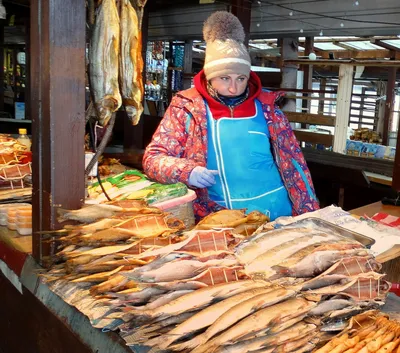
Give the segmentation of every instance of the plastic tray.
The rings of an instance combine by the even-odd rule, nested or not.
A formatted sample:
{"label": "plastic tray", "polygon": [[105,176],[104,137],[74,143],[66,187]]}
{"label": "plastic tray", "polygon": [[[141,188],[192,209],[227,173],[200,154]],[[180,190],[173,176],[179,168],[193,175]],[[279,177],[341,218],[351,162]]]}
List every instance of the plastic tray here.
{"label": "plastic tray", "polygon": [[305,227],[310,222],[314,224],[317,228],[321,228],[322,230],[327,229],[331,231],[336,234],[338,234],[344,237],[353,239],[357,241],[363,245],[367,248],[370,248],[375,242],[375,240],[369,237],[363,235],[344,228],[336,225],[325,220],[313,217],[310,217],[290,224],[286,226],[282,227],[283,228]]}
{"label": "plastic tray", "polygon": [[188,192],[186,195],[168,200],[162,202],[156,203],[151,204],[151,206],[157,207],[171,214],[171,215],[180,219],[183,221],[187,229],[190,229],[195,223],[195,219],[193,209],[192,201],[196,199],[196,193],[192,190],[188,190]]}

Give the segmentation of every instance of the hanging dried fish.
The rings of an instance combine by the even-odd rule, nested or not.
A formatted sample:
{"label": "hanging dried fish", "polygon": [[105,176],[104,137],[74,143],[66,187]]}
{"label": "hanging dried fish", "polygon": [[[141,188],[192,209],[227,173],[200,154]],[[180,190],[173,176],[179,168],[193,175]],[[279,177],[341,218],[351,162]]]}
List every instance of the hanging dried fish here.
{"label": "hanging dried fish", "polygon": [[89,69],[91,90],[94,100],[99,122],[103,126],[107,124],[111,117],[113,112],[117,111],[121,104],[121,97],[118,84],[118,66],[120,43],[120,26],[118,13],[115,0],[103,0],[99,6],[91,40],[89,57],[90,57]]}
{"label": "hanging dried fish", "polygon": [[119,66],[120,75],[119,76],[120,89],[123,103],[127,114],[133,125],[138,124],[141,115],[143,111],[143,107],[142,102],[144,91],[142,74],[143,68],[141,25],[137,13],[131,4],[129,0],[121,0],[121,20],[120,24],[121,32]]}

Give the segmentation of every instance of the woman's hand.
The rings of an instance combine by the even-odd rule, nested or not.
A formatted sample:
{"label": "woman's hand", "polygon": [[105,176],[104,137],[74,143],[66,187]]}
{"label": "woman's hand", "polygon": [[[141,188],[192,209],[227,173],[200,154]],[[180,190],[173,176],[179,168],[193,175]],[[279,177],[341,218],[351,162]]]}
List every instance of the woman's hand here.
{"label": "woman's hand", "polygon": [[189,185],[192,186],[199,188],[203,188],[212,186],[216,183],[214,175],[218,175],[220,173],[216,170],[209,170],[204,167],[198,166],[194,168],[190,174],[188,181]]}

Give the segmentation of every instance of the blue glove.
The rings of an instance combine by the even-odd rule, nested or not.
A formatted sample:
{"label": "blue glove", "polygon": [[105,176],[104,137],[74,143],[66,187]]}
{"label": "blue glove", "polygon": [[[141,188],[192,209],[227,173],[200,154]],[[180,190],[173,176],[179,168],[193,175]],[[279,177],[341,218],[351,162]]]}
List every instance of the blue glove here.
{"label": "blue glove", "polygon": [[215,184],[216,183],[214,175],[218,175],[219,174],[217,170],[209,170],[204,167],[198,166],[194,168],[190,174],[188,181],[189,185],[192,186],[199,188],[204,188],[209,187]]}

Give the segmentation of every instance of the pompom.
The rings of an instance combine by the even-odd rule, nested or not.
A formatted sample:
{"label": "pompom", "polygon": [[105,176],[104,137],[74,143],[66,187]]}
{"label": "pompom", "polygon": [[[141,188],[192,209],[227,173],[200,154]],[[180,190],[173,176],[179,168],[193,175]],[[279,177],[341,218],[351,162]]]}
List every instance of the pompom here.
{"label": "pompom", "polygon": [[207,42],[212,42],[216,40],[224,41],[228,39],[234,40],[238,42],[243,43],[245,39],[245,33],[242,25],[238,18],[231,13],[224,11],[217,11],[210,16],[204,23],[203,32],[204,40]]}

